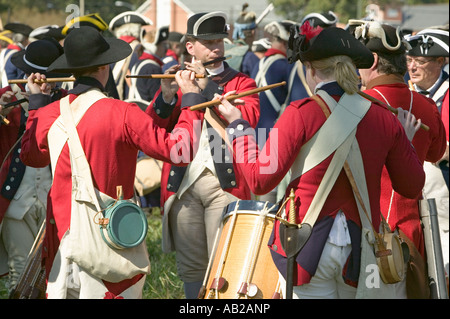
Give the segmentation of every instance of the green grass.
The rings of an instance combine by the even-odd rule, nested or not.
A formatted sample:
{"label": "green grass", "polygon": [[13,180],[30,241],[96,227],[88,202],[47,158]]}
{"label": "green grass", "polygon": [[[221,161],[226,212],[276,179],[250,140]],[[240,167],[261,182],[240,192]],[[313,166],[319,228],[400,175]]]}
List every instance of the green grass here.
{"label": "green grass", "polygon": [[[167,254],[163,253],[161,248],[162,228],[162,218],[159,209],[153,209],[148,215],[148,224],[149,226],[146,240],[151,262],[151,273],[147,276],[145,285],[143,291],[143,299],[184,299],[183,285],[177,275],[175,259],[175,254],[174,252]],[[6,281],[6,277],[0,278],[0,299],[8,299],[8,292],[5,285]]]}
{"label": "green grass", "polygon": [[7,299],[8,297],[8,292],[5,283],[6,283],[6,279],[4,278],[0,278],[0,299]]}
{"label": "green grass", "polygon": [[153,209],[148,218],[149,226],[149,231],[147,237],[147,245],[150,257],[151,265],[151,274],[147,276],[146,283],[144,287],[143,296],[144,299],[180,299],[184,298],[183,285],[177,274],[174,252],[168,254],[162,253],[161,242],[162,232],[161,227],[162,221],[162,217],[158,209]]}

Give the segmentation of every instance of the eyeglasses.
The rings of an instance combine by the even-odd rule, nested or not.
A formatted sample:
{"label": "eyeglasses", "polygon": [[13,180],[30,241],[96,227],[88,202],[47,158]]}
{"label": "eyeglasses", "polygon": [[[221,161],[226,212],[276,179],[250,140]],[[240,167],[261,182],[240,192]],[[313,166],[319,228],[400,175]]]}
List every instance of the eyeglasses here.
{"label": "eyeglasses", "polygon": [[437,59],[419,59],[408,57],[407,56],[406,61],[407,66],[414,62],[415,66],[418,67],[422,67],[428,63],[432,61],[434,61]]}

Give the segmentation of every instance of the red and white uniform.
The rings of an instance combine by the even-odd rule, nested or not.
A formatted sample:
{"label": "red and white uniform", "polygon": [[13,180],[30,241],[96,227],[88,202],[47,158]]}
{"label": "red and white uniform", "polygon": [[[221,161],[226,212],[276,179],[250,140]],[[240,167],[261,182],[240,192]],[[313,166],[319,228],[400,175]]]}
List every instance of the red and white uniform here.
{"label": "red and white uniform", "polygon": [[[181,97],[182,95],[180,91],[177,92],[178,101],[170,114],[162,115],[169,108],[166,104],[162,102],[162,96],[160,91],[158,91],[153,101],[148,108],[146,112],[152,116],[157,124],[165,128],[169,131],[174,127],[180,114]],[[234,178],[226,181],[230,186],[222,189],[240,199],[250,199],[250,190],[244,178],[237,165],[233,163]],[[235,90],[237,94],[256,88],[255,81],[242,73],[236,73],[235,76],[222,85],[223,90],[220,94]],[[244,119],[248,121],[252,127],[255,127],[259,119],[260,112],[258,95],[255,94],[241,98],[245,101],[245,105],[238,106],[242,113]],[[169,181],[171,168],[171,164],[165,163],[163,166],[161,182],[161,206],[164,207],[164,203],[177,192],[167,188],[168,183],[176,187],[181,183],[182,176],[174,182]],[[191,95],[193,101],[191,105],[198,103],[205,102],[208,98],[202,100],[199,94]],[[222,168],[216,166],[216,171],[220,176]],[[218,116],[226,123],[226,120],[217,112]],[[220,78],[216,81],[221,85]],[[229,67],[224,70],[231,70]]]}
{"label": "red and white uniform", "polygon": [[[182,111],[177,128],[181,133],[174,138],[163,129],[155,126],[153,120],[148,116],[136,105],[113,99],[102,99],[92,105],[85,114],[77,126],[77,130],[88,161],[91,168],[94,186],[101,192],[115,198],[117,185],[123,185],[123,195],[125,199],[132,198],[134,194],[134,182],[137,154],[139,149],[154,158],[170,162],[181,160],[181,165],[190,161],[189,154],[192,154],[191,146],[195,138],[192,129],[192,122],[198,118],[199,112]],[[44,257],[47,273],[49,274],[62,237],[70,227],[71,197],[71,166],[67,142],[60,155],[53,179],[53,184],[49,193],[43,259]],[[57,101],[42,108],[31,110],[27,124],[27,130],[23,138],[22,145],[21,159],[27,165],[35,167],[43,167],[50,164],[50,156],[47,136],[50,128],[60,115],[60,103]],[[70,93],[70,103],[74,100],[76,96],[94,87],[102,88],[99,82],[91,78],[80,78],[76,86]],[[117,296],[123,291],[135,283],[140,278],[130,278],[117,283],[105,283],[111,293]],[[35,100],[31,97],[42,98],[42,95],[30,96],[30,106],[42,106],[46,104]],[[177,156],[171,156],[171,149],[178,143],[180,150]],[[185,149],[188,155],[183,154]]]}
{"label": "red and white uniform", "polygon": [[[326,118],[320,106],[310,97],[290,104],[275,125],[276,135],[273,130],[261,152],[256,151],[256,142],[253,135],[245,134],[248,124],[241,120],[235,121],[228,127],[236,137],[233,142],[235,154],[241,158],[237,164],[254,194],[264,194],[274,188],[286,174],[293,164],[301,148],[322,126]],[[378,229],[380,222],[380,191],[382,170],[386,166],[395,190],[404,196],[410,198],[416,198],[422,189],[425,177],[422,166],[414,149],[409,142],[399,121],[383,106],[372,104],[366,115],[358,125],[356,134],[363,161],[372,215],[373,226]],[[328,196],[315,224],[310,238],[296,258],[297,270],[294,276],[294,285],[298,286],[309,282],[316,269],[335,217],[341,210],[345,215],[353,249],[348,258],[343,274],[345,282],[353,286],[357,285],[359,275],[360,251],[360,219],[352,188],[344,171],[342,170]],[[295,193],[296,223],[300,223],[304,217],[333,156],[332,154],[318,165],[290,183],[286,191],[286,197],[293,187]],[[281,273],[286,273],[286,256],[283,250],[279,236],[279,221],[276,221],[271,239],[268,244],[271,249],[273,258]],[[335,81],[320,87],[338,101],[343,92]],[[271,174],[261,173],[264,168],[271,169]],[[267,154],[264,158],[258,154]],[[289,211],[289,202],[285,210]]]}
{"label": "red and white uniform", "polygon": [[[446,144],[445,130],[438,110],[434,101],[414,91],[410,91],[406,83],[404,83],[403,78],[393,75],[388,76],[383,75],[368,83],[366,93],[387,104],[395,108],[401,108],[405,110],[410,110],[417,118],[430,127],[429,132],[421,129],[416,133],[412,141],[418,157],[422,165],[425,161],[436,162],[444,155]],[[390,225],[391,229],[398,228],[403,231],[414,244],[423,257],[425,253],[424,241],[422,228],[420,220],[418,201],[423,196],[420,194],[415,198],[411,199],[404,197],[397,193],[394,193],[391,203],[392,191],[390,176],[385,168],[382,175],[380,206],[381,210]]]}

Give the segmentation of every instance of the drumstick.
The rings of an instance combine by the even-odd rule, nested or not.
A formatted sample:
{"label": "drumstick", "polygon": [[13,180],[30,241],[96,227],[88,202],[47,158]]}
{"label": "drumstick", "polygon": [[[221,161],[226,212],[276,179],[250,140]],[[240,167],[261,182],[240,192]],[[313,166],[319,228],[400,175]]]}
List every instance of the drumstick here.
{"label": "drumstick", "polygon": [[[139,78],[158,79],[173,79],[175,78],[175,74],[149,74],[145,75],[126,75],[126,78]],[[196,73],[195,78],[204,78],[207,76],[203,74],[197,74]]]}
{"label": "drumstick", "polygon": [[[387,104],[365,93],[360,91],[358,91],[358,94],[363,97],[372,102],[378,103],[384,105],[382,106],[386,106],[392,113],[397,114],[398,114],[398,110]],[[429,131],[429,127],[425,124],[421,123],[421,125],[420,127],[426,131]]]}
{"label": "drumstick", "polygon": [[[60,78],[48,78],[39,80],[35,79],[34,82],[35,83],[39,84],[46,83],[65,82],[75,81],[76,79],[73,77],[64,77]],[[11,84],[25,84],[29,81],[26,79],[15,79],[13,80],[8,80],[8,83]]]}
{"label": "drumstick", "polygon": [[[235,95],[231,95],[227,97],[225,97],[226,100],[231,101],[243,97],[259,93],[263,91],[275,88],[281,86],[286,85],[285,81],[282,82],[273,84],[246,91]],[[195,105],[190,107],[190,110],[195,111],[193,110],[198,110],[217,105],[221,104],[221,100],[213,100],[211,101]]]}
{"label": "drumstick", "polygon": [[216,247],[219,236],[220,230],[221,232],[221,228],[220,226],[217,230],[210,259],[208,263],[207,269],[205,275],[203,283],[198,295],[198,299],[203,299],[206,292],[206,287],[209,276],[209,273],[212,265],[213,257],[214,256],[215,256]]}

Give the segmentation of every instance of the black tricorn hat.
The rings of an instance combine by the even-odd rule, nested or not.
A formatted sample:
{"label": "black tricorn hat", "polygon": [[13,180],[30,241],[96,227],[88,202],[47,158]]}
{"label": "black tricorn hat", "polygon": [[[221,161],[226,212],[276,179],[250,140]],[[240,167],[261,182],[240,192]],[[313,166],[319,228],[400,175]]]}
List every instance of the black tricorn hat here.
{"label": "black tricorn hat", "polygon": [[0,40],[5,42],[9,44],[13,44],[13,40],[11,38],[13,34],[10,30],[4,30],[0,32]]}
{"label": "black tricorn hat", "polygon": [[245,39],[246,37],[244,31],[251,30],[253,30],[257,28],[256,19],[256,13],[252,11],[248,12],[246,9],[249,7],[248,3],[244,3],[242,10],[234,24],[233,34],[232,37],[234,40],[241,39]]}
{"label": "black tricorn hat", "polygon": [[300,24],[301,25],[307,21],[309,21],[310,25],[313,27],[319,26],[323,28],[331,27],[332,26],[336,26],[338,19],[334,12],[330,11],[326,12],[318,13],[311,13],[306,15],[303,19]]}
{"label": "black tricorn hat", "polygon": [[170,33],[169,31],[169,35],[167,40],[173,42],[181,42],[184,35],[184,34],[175,31],[171,31]]}
{"label": "black tricorn hat", "polygon": [[369,68],[373,65],[374,59],[372,52],[368,49],[346,30],[336,27],[330,27],[323,29],[319,27],[312,29],[307,21],[300,28],[296,25],[291,27],[291,33],[288,44],[288,59],[291,64],[299,59],[303,62],[319,60],[340,55],[345,55],[351,58],[356,67],[362,69]]}
{"label": "black tricorn hat", "polygon": [[[153,43],[156,44],[158,44],[164,41],[168,40],[169,36],[169,26],[160,26],[156,31],[155,38]],[[143,32],[143,36],[145,33],[146,32]]]}
{"label": "black tricorn hat", "polygon": [[407,51],[407,54],[413,56],[445,57],[449,57],[449,32],[447,31],[436,29],[426,29],[419,32],[415,35],[410,36],[406,37],[406,39],[412,47],[411,50]]}
{"label": "black tricorn hat", "polygon": [[348,30],[370,50],[373,52],[391,55],[403,54],[411,47],[404,38],[401,30],[390,25],[386,24],[382,24],[376,21],[354,20],[350,19],[348,23],[349,26]]}
{"label": "black tricorn hat", "polygon": [[40,40],[44,38],[51,37],[57,40],[57,41],[61,40],[65,38],[65,35],[62,34],[62,31],[63,27],[56,25],[47,25],[36,28],[32,31],[29,36],[30,38],[34,38],[35,39]]}
{"label": "black tricorn hat", "polygon": [[207,40],[222,39],[228,37],[228,26],[226,22],[227,17],[225,13],[217,11],[213,12],[207,13],[201,13],[195,14],[190,17],[187,22],[187,31],[186,36]]}
{"label": "black tricorn hat", "polygon": [[119,61],[129,56],[132,52],[130,45],[124,41],[116,38],[111,37],[107,38],[103,37],[99,31],[92,27],[82,26],[83,27],[73,29],[66,38],[64,44],[64,53],[48,67],[48,72],[70,73],[88,68],[105,65]]}
{"label": "black tricorn hat", "polygon": [[108,29],[108,24],[102,19],[98,13],[92,13],[94,14],[90,14],[73,18],[62,28],[61,33],[65,36],[69,34],[73,29],[76,29],[82,26],[88,26],[96,29],[101,32],[102,31],[104,31]]}
{"label": "black tricorn hat", "polygon": [[40,40],[34,41],[27,46],[25,50],[18,51],[12,55],[11,62],[18,68],[27,74],[36,73],[44,74],[48,77],[57,77],[62,75],[60,74],[47,73],[48,66],[64,53],[62,46],[53,38],[48,37]]}
{"label": "black tricorn hat", "polygon": [[127,12],[123,12],[116,16],[110,21],[109,26],[109,30],[112,31],[118,27],[119,27],[125,24],[138,24],[143,26],[144,25],[152,25],[153,23],[149,18],[137,12],[133,11],[125,11]]}
{"label": "black tricorn hat", "polygon": [[5,31],[6,30],[8,30],[14,33],[16,33],[24,35],[28,37],[29,35],[33,30],[33,28],[25,24],[21,23],[9,23],[4,26]]}
{"label": "black tricorn hat", "polygon": [[271,43],[269,39],[267,38],[262,38],[260,39],[252,42],[252,51],[257,52],[264,52],[268,50],[271,46]]}
{"label": "black tricorn hat", "polygon": [[275,36],[285,41],[289,41],[291,27],[297,24],[293,21],[287,20],[283,20],[281,21],[273,21],[269,23],[264,27],[264,31],[272,36]]}

